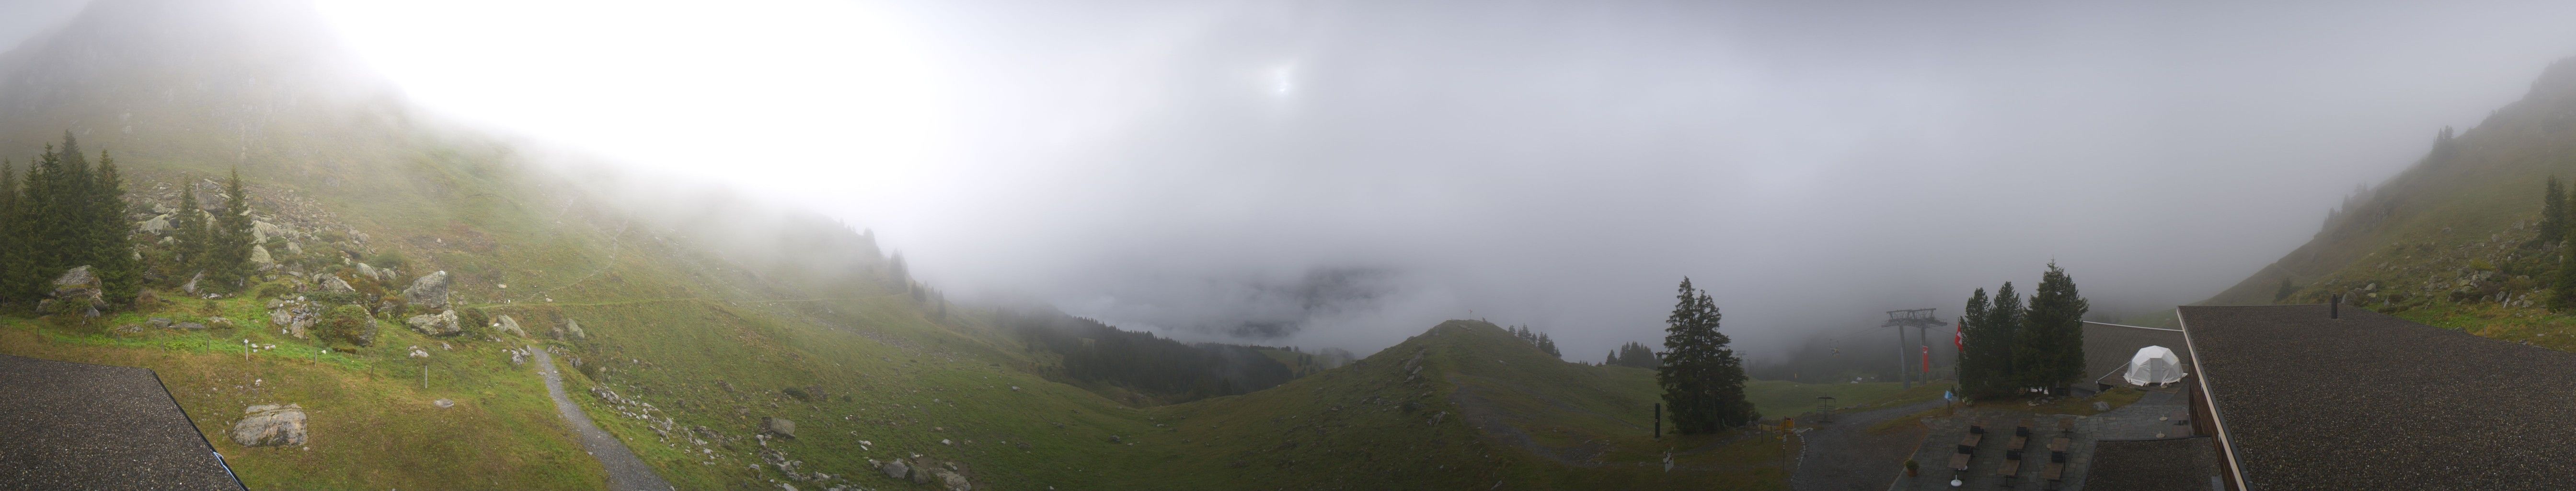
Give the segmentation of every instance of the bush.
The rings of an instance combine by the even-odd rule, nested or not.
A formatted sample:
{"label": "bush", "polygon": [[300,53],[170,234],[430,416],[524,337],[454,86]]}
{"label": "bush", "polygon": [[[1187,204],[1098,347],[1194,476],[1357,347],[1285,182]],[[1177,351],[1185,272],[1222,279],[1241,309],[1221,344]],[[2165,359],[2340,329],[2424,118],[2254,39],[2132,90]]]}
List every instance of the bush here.
{"label": "bush", "polygon": [[325,313],[318,326],[320,334],[325,340],[343,342],[359,346],[370,346],[377,335],[378,326],[368,315],[364,308],[354,305],[344,305],[334,307]]}
{"label": "bush", "polygon": [[398,251],[386,250],[375,255],[369,258],[367,262],[372,266],[379,267],[385,267],[404,268],[408,266],[408,259]]}
{"label": "bush", "polygon": [[282,282],[263,282],[252,289],[252,298],[257,299],[280,298],[292,295],[294,291],[293,287]]}

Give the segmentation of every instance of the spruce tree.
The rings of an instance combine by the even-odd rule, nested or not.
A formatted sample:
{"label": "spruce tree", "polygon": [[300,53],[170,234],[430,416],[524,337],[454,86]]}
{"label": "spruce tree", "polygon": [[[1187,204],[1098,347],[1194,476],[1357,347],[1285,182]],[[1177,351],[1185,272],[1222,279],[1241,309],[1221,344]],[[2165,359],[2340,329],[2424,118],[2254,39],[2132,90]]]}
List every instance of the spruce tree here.
{"label": "spruce tree", "polygon": [[141,276],[141,263],[131,242],[132,229],[125,221],[124,211],[127,207],[118,168],[107,152],[102,150],[91,195],[93,202],[93,260],[102,283],[104,299],[112,305],[129,305],[139,292]]}
{"label": "spruce tree", "polygon": [[1988,366],[1991,340],[1984,337],[1983,324],[1989,305],[1985,289],[1977,288],[1965,305],[1959,319],[1962,345],[1955,366],[1958,381],[1963,393],[1980,395],[1991,392],[1995,385],[1993,381],[1994,375]]}
{"label": "spruce tree", "polygon": [[208,216],[199,206],[193,185],[183,185],[181,201],[173,223],[172,238],[172,252],[178,267],[177,274],[183,277],[193,274],[205,265],[205,257],[211,242]]}
{"label": "spruce tree", "polygon": [[228,178],[226,206],[222,213],[215,215],[207,261],[208,277],[216,284],[231,287],[245,286],[253,265],[249,264],[253,237],[246,196],[236,167]]}
{"label": "spruce tree", "polygon": [[2005,282],[1991,297],[1979,332],[1970,332],[1969,339],[1982,338],[1991,341],[1976,355],[1982,359],[1988,385],[1984,388],[1988,395],[2001,395],[2014,393],[2019,388],[2015,353],[2024,315],[2023,303],[2010,282]]}
{"label": "spruce tree", "polygon": [[2081,297],[2070,277],[2052,261],[2031,299],[2014,351],[2014,364],[2021,387],[2062,388],[2081,380],[2083,375],[2082,318],[2089,308],[2089,302]]}
{"label": "spruce tree", "polygon": [[1706,434],[1745,424],[1759,417],[1743,394],[1744,374],[1740,359],[1727,346],[1730,339],[1717,331],[1722,315],[1706,292],[1694,289],[1686,277],[1679,287],[1676,307],[1669,317],[1665,345],[1667,349],[1656,377],[1664,390],[1663,398],[1673,417],[1676,429],[1683,434]]}
{"label": "spruce tree", "polygon": [[10,301],[25,300],[19,296],[29,288],[22,284],[24,272],[33,268],[30,262],[32,242],[28,238],[20,210],[21,205],[19,180],[13,162],[0,158],[0,237],[7,240],[0,240],[0,300]]}
{"label": "spruce tree", "polygon": [[2540,237],[2545,241],[2554,240],[2565,235],[2568,216],[2568,197],[2563,184],[2554,175],[2547,178],[2545,182],[2544,201],[2542,209],[2542,217],[2539,225]]}
{"label": "spruce tree", "polygon": [[2548,300],[2548,307],[2552,310],[2562,312],[2576,311],[2576,242],[2567,242],[2571,239],[2576,239],[2576,230],[2569,230],[2568,235],[2557,237],[2561,242],[2558,269],[2551,287]]}

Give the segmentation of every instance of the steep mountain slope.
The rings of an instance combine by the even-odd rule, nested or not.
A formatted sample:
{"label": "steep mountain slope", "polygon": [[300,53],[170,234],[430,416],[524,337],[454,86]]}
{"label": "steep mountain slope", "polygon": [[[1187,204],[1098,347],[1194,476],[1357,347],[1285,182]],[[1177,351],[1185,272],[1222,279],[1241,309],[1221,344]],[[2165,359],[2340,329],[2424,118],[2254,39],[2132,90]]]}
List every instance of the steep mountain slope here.
{"label": "steep mountain slope", "polygon": [[[2451,137],[2447,128],[2422,161],[2376,188],[2350,198],[2311,241],[2204,303],[2216,305],[2321,302],[2336,294],[2349,295],[2356,303],[2437,325],[2474,329],[2482,335],[2521,340],[2543,332],[2563,331],[2567,322],[2542,311],[2541,295],[2557,264],[2557,245],[2537,237],[2543,182],[2547,177],[2576,178],[2576,59],[2551,65],[2523,99],[2495,111],[2478,126]],[[2530,339],[2562,349],[2576,349],[2576,339]]]}

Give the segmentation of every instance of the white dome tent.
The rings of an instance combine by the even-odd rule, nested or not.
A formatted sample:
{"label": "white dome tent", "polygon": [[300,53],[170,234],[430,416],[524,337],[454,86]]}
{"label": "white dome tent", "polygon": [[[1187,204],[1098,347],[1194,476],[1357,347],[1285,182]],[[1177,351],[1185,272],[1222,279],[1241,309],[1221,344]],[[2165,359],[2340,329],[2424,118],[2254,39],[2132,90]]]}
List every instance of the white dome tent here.
{"label": "white dome tent", "polygon": [[2148,346],[2141,349],[2133,356],[2124,373],[2123,377],[2128,384],[2143,386],[2176,382],[2182,379],[2186,374],[2180,369],[2181,360],[2173,351],[2161,346]]}

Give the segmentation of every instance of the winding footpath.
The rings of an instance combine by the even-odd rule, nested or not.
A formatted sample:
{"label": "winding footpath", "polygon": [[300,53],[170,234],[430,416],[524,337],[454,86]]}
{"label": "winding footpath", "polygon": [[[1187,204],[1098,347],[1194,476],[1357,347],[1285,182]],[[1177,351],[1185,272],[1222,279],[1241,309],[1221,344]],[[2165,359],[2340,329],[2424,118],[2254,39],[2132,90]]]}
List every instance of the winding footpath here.
{"label": "winding footpath", "polygon": [[599,428],[567,395],[558,372],[549,353],[543,347],[527,347],[534,356],[539,371],[560,415],[575,429],[585,450],[599,461],[607,472],[609,488],[614,491],[666,491],[675,489],[632,453],[623,443]]}

